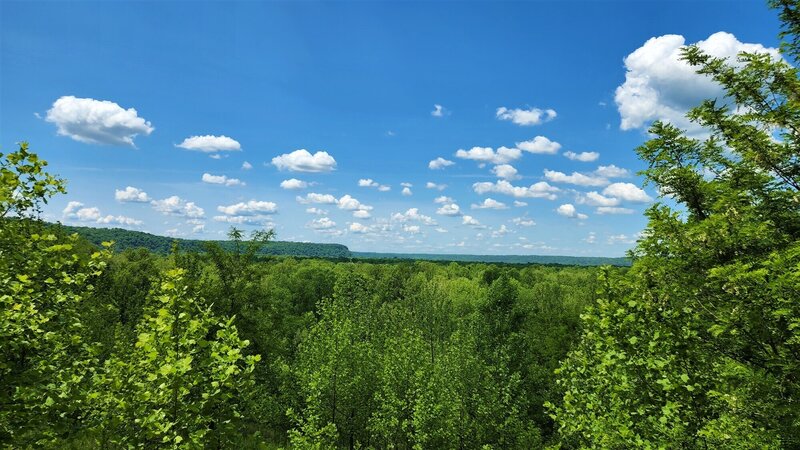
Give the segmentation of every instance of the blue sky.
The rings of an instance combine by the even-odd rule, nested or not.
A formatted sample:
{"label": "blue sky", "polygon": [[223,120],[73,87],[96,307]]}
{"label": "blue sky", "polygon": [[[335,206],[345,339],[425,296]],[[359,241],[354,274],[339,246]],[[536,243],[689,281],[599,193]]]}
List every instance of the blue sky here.
{"label": "blue sky", "polygon": [[[280,240],[342,243],[360,251],[502,254],[623,255],[647,223],[642,213],[658,196],[634,174],[643,168],[633,149],[646,140],[646,125],[657,119],[667,120],[701,136],[681,115],[702,98],[721,95],[717,86],[697,76],[676,57],[680,45],[699,42],[710,53],[728,57],[741,50],[768,51],[777,46],[778,20],[761,1],[723,2],[267,2],[4,2],[0,2],[0,151],[10,151],[22,139],[50,163],[52,170],[68,180],[68,195],[55,198],[45,209],[47,218],[77,225],[114,226],[188,238],[217,239],[233,224],[246,229],[274,227]],[[430,169],[438,157],[446,161]]]}

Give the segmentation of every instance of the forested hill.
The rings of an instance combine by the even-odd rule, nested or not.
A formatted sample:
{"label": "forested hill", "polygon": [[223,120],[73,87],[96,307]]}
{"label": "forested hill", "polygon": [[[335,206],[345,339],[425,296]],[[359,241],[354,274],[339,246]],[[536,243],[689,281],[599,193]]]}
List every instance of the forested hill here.
{"label": "forested hill", "polygon": [[625,266],[631,266],[630,259],[622,257],[615,258],[603,257],[546,256],[542,255],[479,255],[457,254],[389,253],[357,252],[351,252],[354,258],[391,260],[402,259],[437,261],[474,262],[493,263],[518,264],[554,264],[576,266],[598,266],[602,265]]}
{"label": "forested hill", "polygon": [[[114,250],[121,251],[131,248],[146,248],[155,253],[164,254],[169,253],[173,242],[177,241],[181,249],[185,251],[204,251],[203,243],[208,241],[175,238],[155,235],[148,233],[117,228],[102,228],[63,226],[64,230],[70,233],[76,233],[96,245],[106,241],[115,241]],[[351,252],[346,246],[339,244],[313,243],[281,241],[271,241],[260,249],[260,255],[285,255],[305,257],[338,258],[352,258]],[[232,241],[216,241],[226,250]]]}

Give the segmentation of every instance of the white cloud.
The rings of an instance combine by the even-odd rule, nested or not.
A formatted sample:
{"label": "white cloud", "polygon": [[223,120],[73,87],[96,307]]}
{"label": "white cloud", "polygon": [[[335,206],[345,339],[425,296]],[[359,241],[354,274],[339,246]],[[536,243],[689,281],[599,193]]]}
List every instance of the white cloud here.
{"label": "white cloud", "polygon": [[448,113],[448,112],[443,106],[438,104],[434,104],[434,109],[435,110],[431,111],[431,115],[435,117],[443,117],[444,115]]}
{"label": "white cloud", "polygon": [[602,215],[607,215],[628,214],[633,214],[634,210],[629,208],[617,207],[602,206],[596,208],[596,213]]}
{"label": "white cloud", "polygon": [[101,101],[89,98],[77,98],[73,96],[63,96],[56,100],[46,114],[45,120],[55,124],[59,135],[66,136],[83,143],[106,145],[134,146],[134,138],[139,135],[150,135],[154,129],[150,122],[138,116],[137,111],[133,108],[124,109],[116,103],[109,101]]}
{"label": "white cloud", "polygon": [[620,234],[618,235],[612,235],[608,237],[607,243],[611,245],[622,243],[625,244],[633,244],[637,241],[635,236],[628,236],[624,234]]}
{"label": "white cloud", "polygon": [[508,164],[503,164],[492,167],[492,173],[498,177],[508,180],[514,180],[520,178],[517,169],[512,166]]}
{"label": "white cloud", "polygon": [[193,202],[188,202],[177,196],[172,196],[161,200],[155,200],[151,201],[152,207],[157,211],[167,215],[186,216],[184,217],[197,218],[205,216],[203,208],[199,207]]}
{"label": "white cloud", "polygon": [[439,203],[437,204],[446,203],[453,203],[454,201],[455,200],[450,197],[446,196],[442,195],[442,196],[437,197],[434,199],[434,203]]}
{"label": "white cloud", "polygon": [[537,136],[530,140],[516,143],[517,148],[524,151],[535,154],[556,154],[561,147],[559,143],[551,140],[543,136]]}
{"label": "white cloud", "polygon": [[420,227],[417,225],[404,225],[403,227],[403,231],[413,234],[421,233],[420,232]]}
{"label": "white cloud", "polygon": [[114,224],[132,226],[137,226],[142,225],[143,222],[140,220],[125,216],[119,216],[108,215],[99,218],[95,221],[98,223],[105,224]]}
{"label": "white cloud", "polygon": [[462,218],[462,224],[472,226],[479,226],[481,225],[479,221],[471,216],[465,214]]}
{"label": "white cloud", "polygon": [[446,233],[450,232],[446,229],[441,227],[437,227],[436,229],[435,227],[435,231],[441,233]]}
{"label": "white cloud", "polygon": [[296,199],[299,203],[306,204],[312,203],[319,204],[333,204],[337,203],[337,199],[333,195],[329,194],[309,193],[305,197],[297,196]]}
{"label": "white cloud", "polygon": [[223,216],[214,216],[212,220],[219,222],[242,225],[247,225],[269,227],[269,228],[274,227],[274,225],[269,217],[262,216],[258,215],[254,216],[250,215],[225,215]]}
{"label": "white cloud", "polygon": [[578,197],[578,202],[582,204],[587,204],[591,206],[611,207],[616,206],[621,202],[618,198],[611,197],[607,197],[595,191],[592,191]]}
{"label": "white cloud", "polygon": [[284,180],[280,183],[280,187],[287,190],[291,190],[304,189],[308,187],[308,183],[304,181],[294,178]]}
{"label": "white cloud", "polygon": [[556,111],[549,109],[543,110],[538,108],[522,109],[509,109],[505,107],[499,107],[496,111],[496,117],[500,120],[508,120],[518,125],[525,126],[538,125],[549,121],[555,118],[557,115]]}
{"label": "white cloud", "polygon": [[508,207],[507,205],[501,202],[495,200],[491,198],[487,198],[480,204],[472,204],[471,207],[473,209],[494,209],[498,210],[503,209],[507,209]]}
{"label": "white cloud", "polygon": [[320,150],[313,155],[304,149],[299,149],[287,154],[283,154],[272,159],[272,164],[276,166],[279,170],[285,170],[299,172],[328,172],[336,169],[336,162],[334,158],[326,152]]}
{"label": "white cloud", "polygon": [[534,220],[532,219],[527,218],[523,217],[518,217],[513,219],[512,218],[512,223],[519,226],[528,227],[535,226],[536,224]]}
{"label": "white cloud", "polygon": [[115,190],[115,199],[120,202],[149,202],[150,198],[147,193],[135,187],[128,186],[123,190]]}
{"label": "white cloud", "polygon": [[380,185],[378,188],[378,190],[382,192],[386,192],[391,190],[391,187],[387,185]]}
{"label": "white cloud", "polygon": [[315,207],[311,207],[306,209],[306,213],[318,215],[327,215],[328,211],[327,210],[323,210]]}
{"label": "white cloud", "polygon": [[437,157],[436,159],[430,161],[428,165],[429,169],[435,170],[444,168],[455,164],[455,162],[446,159],[441,157]]}
{"label": "white cloud", "polygon": [[274,202],[264,201],[251,200],[226,206],[218,206],[217,210],[225,215],[236,216],[248,216],[272,214],[277,213],[277,206]]}
{"label": "white cloud", "polygon": [[183,139],[185,140],[181,143],[175,146],[181,148],[188,150],[197,151],[205,153],[215,153],[221,151],[240,151],[241,147],[240,143],[234,139],[223,135],[218,136],[212,135],[203,135],[201,136],[193,136]]}
{"label": "white cloud", "polygon": [[241,167],[242,170],[249,170],[253,168],[252,164],[247,161],[244,161]]}
{"label": "white cloud", "polygon": [[556,199],[556,193],[561,190],[544,182],[538,182],[527,187],[523,186],[514,186],[506,180],[500,180],[495,183],[485,182],[474,183],[473,188],[476,193],[481,195],[490,192],[498,193],[519,198],[546,198],[552,200]]}
{"label": "white cloud", "polygon": [[351,211],[360,210],[369,210],[374,209],[370,206],[364,205],[360,201],[353,197],[348,194],[338,199],[336,203],[339,209]]}
{"label": "white cloud", "polygon": [[458,149],[455,155],[457,158],[472,160],[484,164],[489,163],[497,165],[504,164],[520,158],[522,154],[519,148],[499,147],[496,152],[490,147],[474,147],[469,150]]}
{"label": "white cloud", "polygon": [[370,231],[369,227],[357,222],[356,222],[349,224],[349,229],[351,232],[360,233],[366,233]]}
{"label": "white cloud", "polygon": [[321,217],[321,218],[313,220],[306,225],[309,229],[310,228],[317,230],[329,229],[335,227],[336,223],[332,220],[327,217]]}
{"label": "white cloud", "polygon": [[419,222],[425,225],[437,225],[436,221],[431,217],[420,213],[418,208],[410,208],[404,213],[396,213],[392,214],[391,219],[392,221],[404,223],[405,222],[414,221]]}
{"label": "white cloud", "polygon": [[[693,132],[699,132],[701,127],[688,121],[685,117],[685,113],[705,99],[722,98],[724,93],[720,85],[707,76],[696,74],[695,69],[680,59],[681,49],[685,44],[685,38],[680,35],[664,35],[650,39],[624,59],[626,70],[626,78],[624,83],[616,89],[615,99],[621,118],[620,129],[625,130],[641,128],[656,120],[662,120]],[[732,33],[718,32],[711,35],[708,39],[697,42],[697,46],[709,55],[716,57],[729,58],[729,62],[736,63],[736,55],[740,52],[766,52],[779,59],[778,50],[774,48],[767,48],[759,44],[741,43]]]}
{"label": "white cloud", "polygon": [[137,226],[142,225],[143,221],[124,216],[117,216],[109,215],[103,216],[98,207],[84,207],[83,203],[75,201],[70,201],[62,212],[65,219],[72,219],[84,222],[94,222],[100,224],[114,224],[132,226]]}
{"label": "white cloud", "polygon": [[575,218],[583,220],[589,217],[583,213],[578,213],[574,205],[570,204],[561,204],[556,210],[557,214],[566,217],[571,218]]}
{"label": "white cloud", "polygon": [[589,233],[586,238],[583,239],[583,241],[589,244],[595,244],[596,242],[596,232],[589,232]]}
{"label": "white cloud", "polygon": [[595,173],[600,176],[604,177],[613,178],[620,178],[629,177],[630,173],[627,169],[621,168],[612,164],[607,166],[600,166],[596,169]]}
{"label": "white cloud", "polygon": [[353,212],[353,217],[361,219],[366,219],[371,217],[371,214],[366,210],[360,209]]}
{"label": "white cloud", "polygon": [[205,224],[198,224],[193,227],[192,232],[193,234],[197,234],[204,233],[205,231]]}
{"label": "white cloud", "polygon": [[402,192],[401,190],[402,195],[406,196],[410,196],[413,194],[410,188],[408,187],[403,187]]}
{"label": "white cloud", "polygon": [[501,237],[511,232],[513,232],[507,228],[505,224],[501,224],[501,226],[496,230],[492,231],[491,238],[496,238]]}
{"label": "white cloud", "polygon": [[445,203],[441,207],[437,209],[436,214],[447,216],[458,216],[462,214],[459,205],[452,203]]}
{"label": "white cloud", "polygon": [[69,201],[67,205],[62,212],[63,216],[68,216],[84,206],[84,204],[80,202],[76,201]]}
{"label": "white cloud", "polygon": [[409,188],[413,187],[413,184],[406,182],[402,182],[399,184],[403,187],[407,187]]}
{"label": "white cloud", "polygon": [[512,204],[516,207],[523,207],[528,206],[528,204],[527,202],[515,200]]}
{"label": "white cloud", "polygon": [[204,173],[202,176],[202,182],[210,184],[218,184],[226,186],[243,186],[246,184],[239,179],[233,178],[229,178],[224,175],[212,175],[208,173]]}
{"label": "white cloud", "polygon": [[608,184],[609,182],[606,178],[595,176],[582,174],[574,171],[571,175],[567,175],[561,172],[544,169],[545,178],[549,181],[559,183],[565,183],[583,186],[603,186]]}
{"label": "white cloud", "polygon": [[652,201],[652,198],[643,191],[643,190],[631,183],[614,183],[604,188],[603,193],[604,195],[618,198],[625,201],[644,203]]}
{"label": "white cloud", "polygon": [[376,188],[382,192],[388,191],[392,188],[386,185],[382,185],[375,181],[371,179],[359,179],[358,184],[359,187],[372,187]]}
{"label": "white cloud", "polygon": [[576,153],[572,151],[568,151],[563,154],[567,159],[583,162],[592,162],[597,160],[601,155],[597,152],[586,152]]}
{"label": "white cloud", "polygon": [[435,189],[441,191],[445,189],[446,189],[447,185],[445,184],[437,184],[430,181],[426,183],[426,188],[431,189]]}

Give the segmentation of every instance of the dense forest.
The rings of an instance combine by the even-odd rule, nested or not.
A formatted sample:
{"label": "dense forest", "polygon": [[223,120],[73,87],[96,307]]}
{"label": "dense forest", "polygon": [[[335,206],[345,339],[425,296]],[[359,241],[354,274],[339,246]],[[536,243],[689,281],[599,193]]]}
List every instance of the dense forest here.
{"label": "dense forest", "polygon": [[543,448],[800,448],[800,78],[790,62],[800,57],[800,10],[796,1],[773,0],[783,23],[783,61],[759,54],[741,54],[736,62],[712,58],[695,47],[684,48],[684,60],[725,87],[727,98],[707,100],[688,115],[707,130],[705,138],[691,137],[668,123],[654,123],[649,140],[636,150],[648,167],[642,173],[663,197],[648,210],[649,225],[631,255],[632,267],[562,267],[399,261],[384,263],[258,257],[274,233],[230,230],[230,243],[207,242],[200,248],[172,244],[167,255],[144,249],[117,250],[110,241],[99,245],[39,220],[41,206],[67,188],[25,144],[0,158],[0,445],[10,448],[200,448]]}

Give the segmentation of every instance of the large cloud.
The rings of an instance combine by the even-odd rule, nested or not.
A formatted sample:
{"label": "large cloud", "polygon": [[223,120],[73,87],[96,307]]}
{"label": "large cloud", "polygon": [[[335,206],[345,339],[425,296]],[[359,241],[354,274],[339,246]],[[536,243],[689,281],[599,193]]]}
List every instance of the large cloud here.
{"label": "large cloud", "polygon": [[276,166],[279,170],[285,170],[299,172],[329,172],[336,169],[336,162],[334,158],[325,151],[319,151],[313,154],[304,149],[299,149],[287,154],[283,154],[272,159],[272,164]]}
{"label": "large cloud", "polygon": [[559,143],[551,140],[543,136],[537,136],[530,140],[516,143],[517,148],[533,154],[556,154],[561,147]]}
{"label": "large cloud", "polygon": [[199,151],[205,153],[215,153],[221,151],[241,151],[241,146],[239,142],[229,137],[223,135],[219,136],[209,135],[203,135],[201,136],[192,136],[187,138],[181,143],[175,146],[188,150]]}
{"label": "large cloud", "polygon": [[149,202],[150,198],[147,193],[135,187],[128,186],[123,190],[115,190],[115,199],[120,202]]}
{"label": "large cloud", "polygon": [[626,201],[640,203],[646,203],[652,201],[652,198],[647,194],[642,189],[631,183],[613,183],[605,188],[603,191],[603,195],[617,198]]}
{"label": "large cloud", "polygon": [[137,111],[133,108],[124,109],[116,103],[109,101],[102,101],[89,98],[77,98],[73,96],[63,96],[56,100],[46,114],[45,120],[57,125],[59,135],[67,136],[77,141],[91,144],[110,145],[134,146],[134,138],[139,135],[149,135],[154,129],[150,122],[138,116]]}
{"label": "large cloud", "polygon": [[[685,38],[680,35],[664,35],[650,39],[623,60],[627,70],[625,82],[616,89],[615,99],[621,118],[620,129],[626,130],[644,127],[654,120],[662,120],[691,131],[698,132],[700,127],[689,122],[684,116],[687,111],[705,99],[722,98],[723,92],[721,86],[706,76],[698,75],[692,67],[680,59],[681,47],[685,45]],[[729,58],[733,63],[738,52],[767,52],[778,58],[778,50],[774,48],[767,48],[759,44],[743,43],[737,40],[733,34],[718,31],[707,38],[696,43],[699,48],[711,56]]]}
{"label": "large cloud", "polygon": [[455,156],[459,158],[473,160],[482,164],[490,163],[497,165],[504,164],[520,158],[522,154],[520,149],[515,148],[499,147],[496,152],[490,147],[474,147],[469,150],[460,149],[456,152]]}
{"label": "large cloud", "polygon": [[151,204],[155,210],[164,214],[169,215],[183,216],[191,218],[199,218],[204,216],[204,212],[203,208],[199,207],[193,202],[188,202],[177,196],[173,196],[160,200],[153,200]]}
{"label": "large cloud", "polygon": [[225,215],[238,216],[245,216],[260,215],[273,214],[277,212],[277,206],[274,202],[251,200],[246,202],[242,202],[227,206],[218,206],[217,210]]}
{"label": "large cloud", "polygon": [[556,193],[559,189],[550,185],[546,182],[538,182],[527,187],[523,186],[515,186],[505,180],[500,180],[495,183],[487,182],[479,182],[473,184],[473,188],[476,193],[481,195],[490,192],[508,195],[519,198],[546,198],[552,200],[556,198]]}

